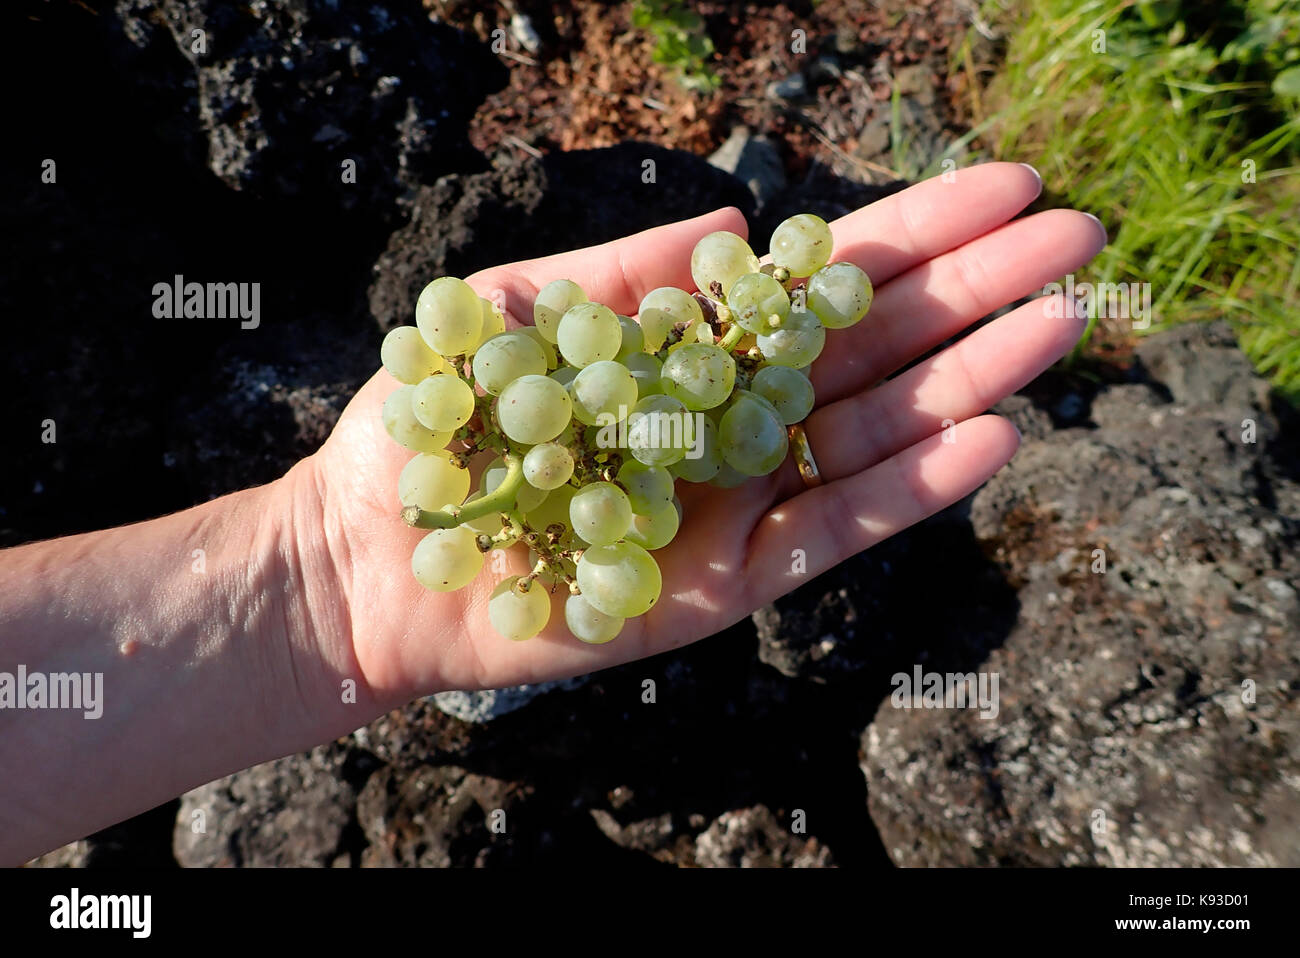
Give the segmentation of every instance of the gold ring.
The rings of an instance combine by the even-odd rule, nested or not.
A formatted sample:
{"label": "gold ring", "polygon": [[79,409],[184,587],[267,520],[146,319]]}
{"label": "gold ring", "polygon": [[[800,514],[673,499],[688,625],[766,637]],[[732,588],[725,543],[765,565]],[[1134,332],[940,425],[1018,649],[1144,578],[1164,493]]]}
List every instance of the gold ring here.
{"label": "gold ring", "polygon": [[818,468],[802,424],[788,425],[788,434],[794,458],[800,474],[806,487],[813,488],[823,484],[823,480]]}

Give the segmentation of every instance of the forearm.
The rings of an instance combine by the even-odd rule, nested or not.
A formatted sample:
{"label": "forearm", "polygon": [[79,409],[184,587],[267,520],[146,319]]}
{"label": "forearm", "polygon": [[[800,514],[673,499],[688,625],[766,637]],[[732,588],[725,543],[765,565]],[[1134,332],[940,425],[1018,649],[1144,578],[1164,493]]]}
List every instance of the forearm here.
{"label": "forearm", "polygon": [[[313,497],[291,494],[290,485],[310,480],[300,466],[279,482],[226,496],[184,512],[131,526],[0,551],[0,864],[14,864],[160,803],[211,779],[344,733],[370,719],[365,689],[357,689],[358,704],[345,703],[341,690],[347,678],[359,679],[345,622],[315,622],[298,586],[304,577],[331,575],[297,552],[292,526],[320,521],[312,512]],[[80,675],[81,708],[67,708],[77,682],[50,676]],[[16,687],[20,669],[26,672],[25,688]]]}

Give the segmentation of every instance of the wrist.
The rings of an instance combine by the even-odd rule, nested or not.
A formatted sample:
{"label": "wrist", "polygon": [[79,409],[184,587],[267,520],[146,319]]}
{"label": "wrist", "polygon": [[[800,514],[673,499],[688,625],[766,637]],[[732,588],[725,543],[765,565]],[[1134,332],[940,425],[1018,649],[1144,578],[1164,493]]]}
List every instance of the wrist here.
{"label": "wrist", "polygon": [[252,609],[263,608],[256,641],[272,655],[261,698],[268,711],[266,722],[278,741],[290,743],[283,751],[301,750],[351,731],[382,713],[357,663],[347,592],[351,580],[347,570],[337,567],[347,550],[331,548],[331,540],[343,537],[343,530],[327,528],[327,500],[315,455],[300,461],[282,479],[250,492],[258,494],[240,507],[256,516],[255,553],[258,571],[242,601]]}
{"label": "wrist", "polygon": [[329,614],[343,615],[346,603],[312,605],[305,599],[310,581],[327,590],[338,586],[325,549],[302,550],[303,530],[321,522],[320,498],[306,487],[314,469],[301,465],[281,480],[146,523],[19,547],[0,554],[0,673],[89,676],[99,699],[93,712],[33,701],[0,710],[0,862],[11,864],[160,803],[204,782],[343,734],[373,716],[364,687],[349,705],[340,691],[345,678],[361,678],[352,663],[350,631]]}

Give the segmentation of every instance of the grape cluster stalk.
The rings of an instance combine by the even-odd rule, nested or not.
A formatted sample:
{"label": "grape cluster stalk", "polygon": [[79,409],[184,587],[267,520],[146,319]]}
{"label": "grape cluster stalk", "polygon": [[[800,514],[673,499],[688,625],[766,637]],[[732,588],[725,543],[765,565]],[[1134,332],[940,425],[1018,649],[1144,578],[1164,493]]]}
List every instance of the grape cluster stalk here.
{"label": "grape cluster stalk", "polygon": [[[671,544],[685,518],[674,488],[678,480],[729,488],[776,470],[789,452],[788,428],[806,419],[815,404],[808,369],[824,348],[827,332],[860,322],[870,308],[874,290],[866,273],[849,262],[831,263],[832,233],[823,219],[805,212],[783,221],[771,235],[771,263],[762,265],[744,239],[725,230],[707,235],[693,249],[690,266],[697,293],[666,286],[646,294],[635,317],[619,315],[567,279],[556,279],[538,291],[532,326],[507,331],[502,311],[459,278],[439,277],[426,286],[416,302],[415,325],[393,328],[380,347],[383,366],[401,383],[382,407],[383,426],[392,438],[415,455],[400,472],[397,490],[406,524],[429,530],[412,554],[412,572],[422,587],[441,592],[460,590],[478,577],[491,550],[527,547],[532,570],[498,583],[487,605],[492,627],[506,639],[521,641],[537,635],[550,620],[552,592],[565,589],[564,622],[575,639],[599,645],[615,639],[627,619],[647,613],[659,599],[663,581],[652,553]],[[470,466],[490,459],[475,485]]]}

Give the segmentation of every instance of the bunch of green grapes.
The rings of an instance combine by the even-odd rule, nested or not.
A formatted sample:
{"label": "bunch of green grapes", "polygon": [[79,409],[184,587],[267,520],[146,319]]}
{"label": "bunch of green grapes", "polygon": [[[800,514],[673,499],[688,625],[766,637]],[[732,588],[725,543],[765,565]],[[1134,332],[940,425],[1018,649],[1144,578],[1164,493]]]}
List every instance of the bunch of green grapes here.
{"label": "bunch of green grapes", "polygon": [[771,238],[771,264],[762,264],[742,238],[730,232],[713,232],[697,243],[689,264],[698,293],[666,286],[646,294],[635,317],[619,315],[564,278],[541,288],[534,305],[533,325],[507,331],[503,312],[460,279],[445,276],[430,283],[418,298],[414,325],[392,329],[380,348],[383,365],[402,385],[386,400],[381,417],[389,436],[415,454],[399,474],[398,493],[406,523],[429,530],[413,551],[412,570],[419,584],[433,591],[457,591],[476,579],[492,549],[528,549],[532,570],[498,583],[487,604],[491,625],[508,640],[531,639],[548,624],[555,592],[565,595],[564,620],[578,640],[598,645],[616,638],[627,619],[647,613],[659,599],[663,580],[652,553],[672,543],[684,518],[675,482],[708,482],[726,489],[776,470],[788,453],[788,429],[808,417],[816,399],[807,371],[824,347],[827,330],[850,327],[866,316],[874,292],[865,272],[846,262],[830,264],[833,236],[824,220],[804,213],[781,222]]}

